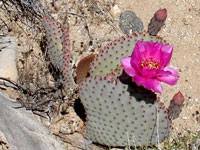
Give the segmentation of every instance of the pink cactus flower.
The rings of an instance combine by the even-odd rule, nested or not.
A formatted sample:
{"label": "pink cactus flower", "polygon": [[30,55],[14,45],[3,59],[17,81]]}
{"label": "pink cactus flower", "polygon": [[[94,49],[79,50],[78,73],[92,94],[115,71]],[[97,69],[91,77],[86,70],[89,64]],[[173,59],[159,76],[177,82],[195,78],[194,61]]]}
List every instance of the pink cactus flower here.
{"label": "pink cactus flower", "polygon": [[179,77],[178,73],[174,68],[170,67],[169,66],[170,60],[172,56],[173,48],[173,46],[169,45],[164,45],[161,43],[137,41],[135,45],[134,52],[133,50],[132,56],[121,58],[121,63],[125,72],[130,76],[131,76],[133,81],[137,83],[138,86],[144,86],[146,89],[156,91],[154,92],[162,93],[162,86],[160,82],[164,82],[170,85],[172,85],[176,84]]}

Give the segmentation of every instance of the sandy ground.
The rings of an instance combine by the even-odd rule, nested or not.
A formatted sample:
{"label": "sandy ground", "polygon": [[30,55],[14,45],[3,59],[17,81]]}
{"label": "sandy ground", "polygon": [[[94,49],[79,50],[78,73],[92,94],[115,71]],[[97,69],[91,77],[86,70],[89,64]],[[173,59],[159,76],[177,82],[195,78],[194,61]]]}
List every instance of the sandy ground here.
{"label": "sandy ground", "polygon": [[[55,18],[62,23],[63,22],[67,6],[69,12],[86,16],[86,21],[75,15],[69,15],[68,22],[70,30],[70,36],[73,59],[72,64],[75,66],[81,58],[95,51],[96,52],[112,40],[116,39],[123,35],[118,26],[118,24],[120,13],[126,10],[133,10],[139,18],[143,21],[144,29],[147,30],[148,23],[156,11],[161,8],[166,8],[168,12],[168,16],[164,27],[158,34],[174,46],[174,51],[171,63],[180,73],[180,78],[176,86],[169,86],[163,83],[164,90],[160,97],[167,105],[174,94],[181,90],[185,98],[185,105],[179,118],[174,121],[174,133],[181,132],[185,129],[189,129],[193,131],[200,131],[200,84],[199,82],[200,74],[200,1],[198,0],[141,0],[137,1],[127,0],[116,0],[113,6],[103,4],[110,4],[108,1],[104,0],[98,3],[99,8],[105,8],[109,11],[101,11],[106,13],[100,13],[97,15],[90,0],[80,1],[70,0],[66,1],[55,1],[54,8],[49,4],[45,4]],[[18,47],[19,55],[19,59],[22,59],[25,54],[29,55],[30,49],[34,50],[30,58],[27,59],[28,63],[25,65],[32,65],[29,74],[35,74],[34,70],[42,70],[39,68],[44,62],[40,59],[37,58],[41,56],[41,54],[37,36],[33,41],[33,38],[26,38],[30,36],[25,35],[18,27],[14,27],[14,23],[10,25],[15,29],[9,34],[17,36],[19,44]],[[18,64],[19,70],[23,68],[21,63],[18,59]],[[86,22],[89,28],[89,34],[84,26]],[[88,45],[92,40],[92,45]]]}

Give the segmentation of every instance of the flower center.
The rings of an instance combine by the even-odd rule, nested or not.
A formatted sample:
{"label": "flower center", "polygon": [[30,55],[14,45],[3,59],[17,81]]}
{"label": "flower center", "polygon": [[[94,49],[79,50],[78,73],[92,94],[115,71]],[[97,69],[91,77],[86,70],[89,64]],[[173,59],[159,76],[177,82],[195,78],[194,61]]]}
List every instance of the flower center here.
{"label": "flower center", "polygon": [[140,65],[141,69],[144,69],[142,68],[147,67],[149,69],[159,69],[160,65],[160,61],[152,59],[154,58],[152,57],[148,57],[150,58],[145,58],[141,60]]}

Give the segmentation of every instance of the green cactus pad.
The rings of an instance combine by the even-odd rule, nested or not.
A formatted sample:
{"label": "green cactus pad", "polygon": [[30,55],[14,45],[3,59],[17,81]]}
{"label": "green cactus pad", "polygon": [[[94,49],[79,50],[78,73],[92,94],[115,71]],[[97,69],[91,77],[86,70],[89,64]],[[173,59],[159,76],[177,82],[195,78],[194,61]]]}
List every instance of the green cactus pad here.
{"label": "green cactus pad", "polygon": [[120,60],[122,57],[129,56],[132,54],[135,44],[138,40],[149,41],[166,43],[159,37],[151,36],[147,33],[143,32],[145,33],[136,33],[124,36],[118,40],[116,40],[106,46],[105,46],[104,50],[101,50],[97,56],[95,58],[90,67],[90,75],[93,76],[99,75],[102,76],[106,75],[114,71],[114,69],[115,69],[120,66]]}
{"label": "green cactus pad", "polygon": [[47,52],[49,55],[52,63],[61,73],[62,71],[62,78],[64,85],[64,89],[66,93],[70,93],[69,92],[75,85],[74,78],[73,80],[72,72],[70,68],[70,61],[69,63],[70,55],[70,48],[69,43],[70,43],[69,39],[69,35],[67,29],[63,28],[62,28],[60,24],[53,20],[48,18],[49,17],[44,17],[43,20],[43,24],[45,28],[47,40],[47,46],[48,50]]}
{"label": "green cactus pad", "polygon": [[163,104],[156,100],[156,96],[150,91],[146,91],[144,88],[126,84],[122,84],[120,79],[114,80],[109,77],[101,77],[97,76],[88,78],[80,85],[80,98],[83,104],[86,111],[87,119],[86,125],[84,129],[84,135],[87,139],[91,140],[95,143],[110,146],[145,146],[150,144],[154,145],[161,142],[168,136],[171,122],[168,117],[167,112]]}

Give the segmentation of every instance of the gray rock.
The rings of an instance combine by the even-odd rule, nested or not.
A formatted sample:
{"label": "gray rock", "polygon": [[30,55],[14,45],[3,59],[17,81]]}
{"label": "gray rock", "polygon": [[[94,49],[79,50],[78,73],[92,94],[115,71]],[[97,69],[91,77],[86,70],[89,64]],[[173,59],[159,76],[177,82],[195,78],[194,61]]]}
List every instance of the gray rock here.
{"label": "gray rock", "polygon": [[4,95],[0,94],[0,130],[3,134],[4,135],[9,146],[10,150],[65,150],[65,147],[55,139],[49,134],[47,129],[39,122],[31,112],[29,112],[23,108],[24,109],[17,109],[13,108],[19,106],[20,105],[16,103],[16,101],[11,99]]}
{"label": "gray rock", "polygon": [[17,81],[18,77],[17,66],[16,68],[17,51],[17,43],[15,38],[13,37],[0,37],[0,77],[9,78],[14,81]]}
{"label": "gray rock", "polygon": [[130,33],[142,31],[144,27],[143,26],[143,22],[138,18],[134,12],[130,11],[126,11],[120,14],[119,22],[119,26],[121,30],[124,34],[128,34]]}

